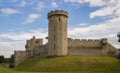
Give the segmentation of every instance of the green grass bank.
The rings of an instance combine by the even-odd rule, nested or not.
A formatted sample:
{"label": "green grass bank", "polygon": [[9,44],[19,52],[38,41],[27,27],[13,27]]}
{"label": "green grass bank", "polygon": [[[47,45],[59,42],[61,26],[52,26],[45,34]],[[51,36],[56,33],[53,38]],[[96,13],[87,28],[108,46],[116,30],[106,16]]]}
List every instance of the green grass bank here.
{"label": "green grass bank", "polygon": [[25,61],[21,64],[17,66],[14,70],[16,71],[29,72],[63,72],[61,73],[66,72],[81,73],[108,73],[106,72],[111,73],[109,72],[113,73],[117,73],[116,72],[120,73],[120,60],[119,60],[115,58],[103,56],[99,57],[81,56],[67,56],[65,57],[60,57],[48,59],[49,58],[30,58]]}

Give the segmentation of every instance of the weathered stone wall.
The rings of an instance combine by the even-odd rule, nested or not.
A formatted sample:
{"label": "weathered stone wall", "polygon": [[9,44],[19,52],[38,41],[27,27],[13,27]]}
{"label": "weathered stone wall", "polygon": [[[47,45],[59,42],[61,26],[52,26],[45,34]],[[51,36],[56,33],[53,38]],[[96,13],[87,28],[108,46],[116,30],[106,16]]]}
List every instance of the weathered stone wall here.
{"label": "weathered stone wall", "polygon": [[16,66],[24,61],[28,58],[29,58],[29,52],[23,51],[15,51],[14,53],[15,59],[14,60],[15,66]]}
{"label": "weathered stone wall", "polygon": [[33,50],[33,57],[47,57],[48,55],[48,49],[47,45],[42,45],[35,47]]}
{"label": "weathered stone wall", "polygon": [[70,39],[69,37],[68,44],[68,55],[72,55],[81,56],[102,56],[103,55],[102,51],[102,47],[103,45],[101,40],[99,39],[94,39],[96,40],[90,39],[86,40],[88,39]]}
{"label": "weathered stone wall", "polygon": [[103,46],[102,41],[102,39],[93,39],[95,40],[91,39],[86,40],[88,39],[73,39],[69,38],[68,41],[68,46],[73,47],[78,47],[76,46],[81,47],[85,48],[83,47],[91,48],[99,48],[97,47],[101,48]]}
{"label": "weathered stone wall", "polygon": [[67,49],[68,51],[67,46],[67,25],[68,13],[62,10],[61,11],[59,10],[54,10],[56,11],[52,11],[48,13],[48,25],[49,23],[48,32],[48,55],[51,56],[62,56],[67,55]]}
{"label": "weathered stone wall", "polygon": [[25,44],[26,51],[34,50],[32,49],[35,47],[41,45],[43,45],[43,39],[36,39],[34,35],[32,39],[31,37],[31,39],[26,41],[26,46]]}
{"label": "weathered stone wall", "polygon": [[58,10],[54,10],[56,11],[52,11],[48,13],[48,25],[49,23],[48,28],[48,44],[43,45],[43,40],[41,39],[35,39],[35,37],[31,38],[33,39],[27,40],[27,43],[25,47],[26,47],[26,51],[15,51],[14,56],[15,54],[15,65],[17,65],[21,63],[25,60],[30,57],[38,57],[55,56],[60,56],[69,55],[86,56],[100,56],[105,55],[110,56],[114,56],[114,55],[116,52],[117,51],[115,47],[114,47],[109,43],[108,43],[106,38],[98,39],[74,39],[68,38],[67,40],[67,25],[68,13],[66,11],[60,10],[60,11]]}
{"label": "weathered stone wall", "polygon": [[108,43],[104,45],[103,48],[103,54],[107,56],[115,56],[117,52],[117,49],[109,43]]}
{"label": "weathered stone wall", "polygon": [[74,47],[69,47],[68,50],[68,55],[77,56],[103,56],[102,49],[100,48],[88,48]]}
{"label": "weathered stone wall", "polygon": [[[106,38],[98,39],[74,39],[68,38],[68,55],[72,55],[87,56],[98,56],[107,55],[111,55],[109,54],[108,53],[108,49],[109,51],[110,53],[110,50],[114,52],[115,52],[115,48],[111,45],[108,43]],[[112,53],[111,54],[112,56]]]}

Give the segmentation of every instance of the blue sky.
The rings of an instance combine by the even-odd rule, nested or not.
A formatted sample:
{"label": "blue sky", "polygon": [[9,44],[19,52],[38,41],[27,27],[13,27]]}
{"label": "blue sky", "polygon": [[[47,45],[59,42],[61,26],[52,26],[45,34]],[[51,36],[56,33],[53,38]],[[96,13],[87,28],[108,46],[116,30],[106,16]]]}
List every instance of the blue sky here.
{"label": "blue sky", "polygon": [[108,38],[108,41],[118,48],[120,47],[118,42],[117,41],[118,39],[116,35],[119,31],[120,33],[120,0],[0,0],[0,44],[0,55],[4,55],[7,57],[8,57],[12,54],[14,50],[23,50],[25,49],[24,46],[26,42],[26,40],[31,38],[32,36],[36,36],[36,38],[42,38],[44,39],[44,43],[48,41],[45,40],[46,35],[47,37],[48,24],[47,17],[47,13],[51,11],[52,10],[64,10],[68,12],[69,13],[68,24],[68,37],[70,37],[80,39],[92,39]]}

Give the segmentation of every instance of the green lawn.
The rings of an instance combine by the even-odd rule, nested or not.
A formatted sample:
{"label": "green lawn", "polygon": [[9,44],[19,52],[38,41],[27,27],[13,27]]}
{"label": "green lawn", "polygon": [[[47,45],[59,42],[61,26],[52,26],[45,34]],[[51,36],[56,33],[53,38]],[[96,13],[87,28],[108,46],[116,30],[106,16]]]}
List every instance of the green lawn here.
{"label": "green lawn", "polygon": [[0,73],[120,73],[120,71],[82,71],[76,72],[78,71],[70,72],[28,72],[16,71],[14,69],[2,68],[0,66]]}
{"label": "green lawn", "polygon": [[116,59],[117,58],[107,57],[91,57],[75,56],[70,56],[66,57],[61,57],[49,59],[45,58],[32,58],[28,59],[21,64],[15,68],[13,69],[9,69],[4,67],[0,67],[0,73],[120,73],[120,60]]}
{"label": "green lawn", "polygon": [[0,66],[0,73],[120,73],[119,71],[85,71],[73,72],[25,72],[15,71],[14,69],[2,68]]}
{"label": "green lawn", "polygon": [[66,57],[61,57],[49,59],[45,58],[39,59],[41,58],[31,58],[27,60],[15,68],[16,71],[32,72],[79,72],[77,73],[82,72],[93,72],[91,73],[96,72],[94,73],[99,72],[103,72],[107,71],[105,72],[119,71],[120,73],[120,60],[119,60],[115,58],[103,56],[99,57],[88,57],[84,56],[86,57],[82,56],[68,56]]}

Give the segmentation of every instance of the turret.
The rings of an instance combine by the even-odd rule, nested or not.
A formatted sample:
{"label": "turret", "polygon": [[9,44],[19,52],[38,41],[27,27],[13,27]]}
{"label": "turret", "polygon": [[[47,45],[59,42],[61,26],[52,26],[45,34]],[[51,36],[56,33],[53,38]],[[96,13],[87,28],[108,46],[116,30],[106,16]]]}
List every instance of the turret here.
{"label": "turret", "polygon": [[67,51],[68,53],[67,48],[67,25],[68,13],[66,11],[60,10],[54,10],[56,11],[52,11],[48,13],[48,27],[49,25],[48,32],[48,55],[51,56],[62,56],[67,55]]}
{"label": "turret", "polygon": [[107,44],[108,43],[107,38],[102,38],[101,41],[103,45]]}

